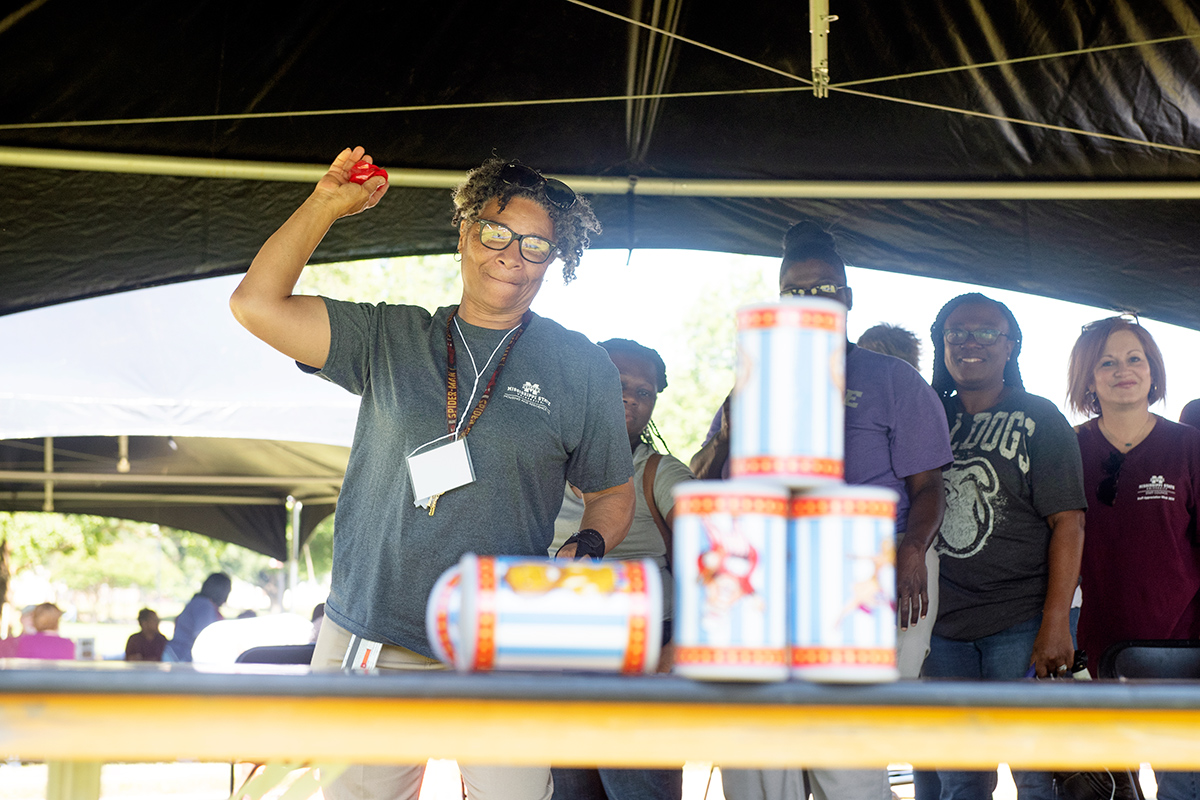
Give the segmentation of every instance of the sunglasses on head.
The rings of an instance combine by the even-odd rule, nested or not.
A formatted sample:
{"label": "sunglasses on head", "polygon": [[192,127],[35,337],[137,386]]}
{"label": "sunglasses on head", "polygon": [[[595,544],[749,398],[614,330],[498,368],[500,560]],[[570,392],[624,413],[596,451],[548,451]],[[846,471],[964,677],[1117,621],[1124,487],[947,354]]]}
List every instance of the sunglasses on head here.
{"label": "sunglasses on head", "polygon": [[1115,316],[1094,321],[1085,324],[1081,327],[1081,331],[1085,332],[1111,324],[1118,321],[1133,325],[1140,327],[1140,321],[1138,315],[1133,312],[1123,312]]}
{"label": "sunglasses on head", "polygon": [[1126,455],[1119,452],[1112,452],[1102,465],[1105,476],[1097,486],[1097,498],[1104,504],[1111,507],[1114,503],[1117,491],[1117,487],[1120,470]]}
{"label": "sunglasses on head", "polygon": [[506,184],[530,190],[541,190],[548,202],[563,211],[569,210],[576,201],[576,194],[569,186],[560,180],[545,177],[535,170],[517,161],[513,161],[503,166],[500,173],[500,180]]}

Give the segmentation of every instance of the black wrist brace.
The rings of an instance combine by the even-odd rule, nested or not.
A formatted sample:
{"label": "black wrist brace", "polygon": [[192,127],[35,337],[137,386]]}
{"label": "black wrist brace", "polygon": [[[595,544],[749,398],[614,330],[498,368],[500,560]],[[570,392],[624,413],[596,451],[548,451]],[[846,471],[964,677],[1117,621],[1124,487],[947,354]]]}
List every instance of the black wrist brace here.
{"label": "black wrist brace", "polygon": [[574,534],[566,540],[556,553],[570,544],[576,544],[575,561],[588,555],[600,560],[606,552],[605,541],[599,532],[593,529],[583,529]]}

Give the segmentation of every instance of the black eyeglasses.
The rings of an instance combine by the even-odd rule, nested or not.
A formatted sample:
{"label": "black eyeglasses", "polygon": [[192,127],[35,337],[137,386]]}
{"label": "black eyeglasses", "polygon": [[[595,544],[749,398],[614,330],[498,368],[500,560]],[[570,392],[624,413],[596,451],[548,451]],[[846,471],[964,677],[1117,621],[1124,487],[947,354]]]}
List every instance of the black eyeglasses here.
{"label": "black eyeglasses", "polygon": [[486,248],[498,251],[506,249],[513,241],[517,241],[521,255],[527,260],[533,263],[543,263],[552,257],[557,249],[556,243],[543,237],[530,234],[520,235],[501,223],[491,220],[479,219],[479,236],[481,244]]}
{"label": "black eyeglasses", "polygon": [[780,290],[780,297],[793,297],[816,296],[836,297],[838,292],[847,288],[847,286],[828,283],[823,283],[813,286],[788,288]]}
{"label": "black eyeglasses", "polygon": [[505,184],[517,186],[521,188],[532,190],[542,189],[544,195],[549,202],[561,210],[565,211],[570,209],[576,201],[577,197],[574,191],[565,183],[557,179],[544,177],[540,173],[518,161],[514,161],[502,166],[500,174],[500,178]]}
{"label": "black eyeglasses", "polygon": [[1125,454],[1118,452],[1112,452],[1101,466],[1105,476],[1097,486],[1097,497],[1104,505],[1113,506],[1117,491],[1118,480],[1121,467],[1125,458]]}
{"label": "black eyeglasses", "polygon": [[965,343],[968,338],[973,338],[980,346],[989,346],[995,343],[999,337],[1003,336],[1010,339],[1006,333],[992,329],[968,330],[960,329],[944,329],[943,336],[946,343],[955,345]]}
{"label": "black eyeglasses", "polygon": [[1081,328],[1082,333],[1098,328],[1111,325],[1117,322],[1123,322],[1127,324],[1140,327],[1140,321],[1138,315],[1133,312],[1123,312],[1115,316],[1094,321],[1084,324]]}

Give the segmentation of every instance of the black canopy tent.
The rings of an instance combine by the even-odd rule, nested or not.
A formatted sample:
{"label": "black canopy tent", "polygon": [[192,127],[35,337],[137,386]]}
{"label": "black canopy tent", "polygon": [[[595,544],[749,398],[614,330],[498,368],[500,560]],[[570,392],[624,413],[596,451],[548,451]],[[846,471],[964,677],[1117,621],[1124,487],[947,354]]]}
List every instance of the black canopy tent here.
{"label": "black canopy tent", "polygon": [[361,142],[394,176],[388,198],[370,214],[338,224],[317,252],[316,261],[449,251],[454,242],[446,187],[492,152],[517,157],[593,192],[606,231],[595,244],[605,247],[685,247],[774,255],[786,225],[804,215],[834,226],[848,260],[859,266],[977,282],[1099,305],[1131,308],[1165,321],[1200,327],[1200,101],[1200,5],[1194,0],[1044,0],[1007,4],[829,0],[828,98],[814,97],[809,11],[805,3],[607,0],[537,0],[508,4],[463,0],[434,4],[299,2],[288,7],[223,0],[191,4],[163,20],[161,7],[142,1],[115,6],[64,0],[0,5],[0,314],[135,287],[240,271],[341,147]]}

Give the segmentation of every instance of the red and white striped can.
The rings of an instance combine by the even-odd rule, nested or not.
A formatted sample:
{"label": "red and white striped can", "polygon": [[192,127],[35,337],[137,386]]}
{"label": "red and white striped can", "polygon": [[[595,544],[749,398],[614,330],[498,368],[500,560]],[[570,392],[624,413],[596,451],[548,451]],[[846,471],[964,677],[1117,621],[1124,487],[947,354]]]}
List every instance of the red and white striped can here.
{"label": "red and white striped can", "polygon": [[789,503],[789,600],[791,675],[805,680],[827,682],[888,682],[899,678],[896,662],[895,517],[898,493],[888,488],[869,486],[841,486],[816,489],[796,494]]}
{"label": "red and white striped can", "polygon": [[744,307],[738,311],[738,368],[732,403],[730,470],[732,477],[766,478],[797,489],[841,482],[844,474],[845,306],[831,299],[810,297]]}
{"label": "red and white striped can", "polygon": [[461,593],[460,589],[461,575],[460,565],[455,564],[443,573],[433,587],[427,603],[426,620],[427,635],[434,654],[439,660],[451,666],[455,665],[455,654],[459,637],[459,619],[461,604]]}
{"label": "red and white striped can", "polygon": [[572,561],[538,558],[477,556],[469,553],[460,560],[461,584],[460,634],[454,664],[461,671],[514,670],[580,670],[651,674],[657,669],[662,639],[662,586],[657,565],[650,559],[619,561]]}
{"label": "red and white striped can", "polygon": [[777,681],[788,677],[786,642],[786,516],[788,490],[756,481],[688,481],[675,487],[673,570],[676,590],[674,617],[674,671],[689,678],[718,680]]}

